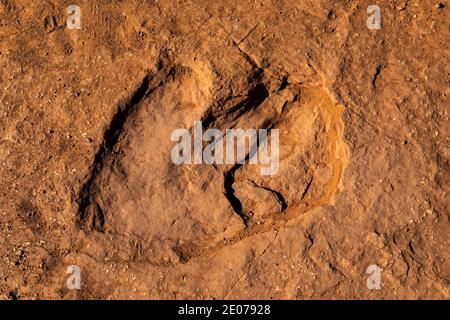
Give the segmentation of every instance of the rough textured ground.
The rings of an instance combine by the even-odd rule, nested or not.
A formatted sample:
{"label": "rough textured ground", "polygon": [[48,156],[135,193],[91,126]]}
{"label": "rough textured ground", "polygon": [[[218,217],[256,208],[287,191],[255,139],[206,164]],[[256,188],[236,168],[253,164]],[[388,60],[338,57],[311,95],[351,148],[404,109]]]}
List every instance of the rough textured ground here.
{"label": "rough textured ground", "polygon": [[[3,299],[192,298],[249,298],[280,299],[341,298],[450,299],[449,235],[450,185],[449,97],[449,4],[430,1],[265,1],[137,1],[49,1],[0,0],[0,293]],[[170,133],[176,128],[189,128],[199,119],[208,128],[278,128],[280,132],[280,170],[275,176],[260,176],[259,166],[201,165],[175,166],[170,159]],[[75,3],[82,9],[81,30],[66,29],[66,7]],[[80,265],[82,272],[82,290],[68,290],[66,284],[68,265]],[[366,9],[371,3],[381,6],[382,30],[368,30]],[[368,290],[366,268],[374,263],[382,268],[381,290]]]}

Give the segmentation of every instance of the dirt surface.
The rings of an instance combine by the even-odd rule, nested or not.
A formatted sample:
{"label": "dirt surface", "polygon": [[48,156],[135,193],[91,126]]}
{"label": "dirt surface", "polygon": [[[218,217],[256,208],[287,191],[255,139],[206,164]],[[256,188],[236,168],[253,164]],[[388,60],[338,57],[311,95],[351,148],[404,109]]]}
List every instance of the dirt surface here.
{"label": "dirt surface", "polygon": [[[449,3],[430,1],[263,1],[195,1],[149,0],[49,1],[0,0],[0,295],[2,299],[349,299],[449,299],[450,128],[449,119]],[[260,175],[261,165],[204,164],[176,165],[171,160],[171,133],[178,128],[192,129],[195,121],[202,121],[203,128],[279,129],[279,169],[275,175]],[[67,268],[73,264],[81,268],[81,289],[72,290],[66,286]],[[81,29],[67,29],[67,6],[75,4],[81,8]],[[367,29],[367,7],[374,4],[381,8],[381,29]],[[381,267],[381,288],[374,291],[367,287],[369,265]]]}

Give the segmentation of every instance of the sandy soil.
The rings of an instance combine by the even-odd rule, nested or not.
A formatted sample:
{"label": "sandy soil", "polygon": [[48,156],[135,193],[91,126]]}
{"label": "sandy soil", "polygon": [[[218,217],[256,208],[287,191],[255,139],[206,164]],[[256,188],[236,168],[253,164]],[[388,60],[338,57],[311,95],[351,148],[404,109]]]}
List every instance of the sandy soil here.
{"label": "sandy soil", "polygon": [[[2,299],[350,299],[450,299],[449,228],[450,199],[449,48],[449,3],[424,0],[383,1],[205,1],[148,0],[50,1],[0,0],[0,295]],[[174,165],[171,160],[171,133],[178,128],[190,128],[200,119],[206,128],[278,128],[280,133],[280,166],[275,176],[260,175],[261,165]],[[75,4],[81,8],[81,29],[67,29],[67,6]],[[367,29],[367,6],[375,4],[381,8],[381,29]],[[81,290],[71,290],[66,283],[70,264],[81,267]],[[381,267],[381,288],[373,291],[367,287],[369,265]]]}

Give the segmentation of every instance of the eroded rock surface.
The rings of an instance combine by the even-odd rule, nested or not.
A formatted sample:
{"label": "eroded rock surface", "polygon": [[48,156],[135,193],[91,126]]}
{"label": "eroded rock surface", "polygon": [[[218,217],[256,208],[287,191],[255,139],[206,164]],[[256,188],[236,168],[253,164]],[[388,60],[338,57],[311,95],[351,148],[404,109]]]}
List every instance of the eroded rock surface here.
{"label": "eroded rock surface", "polygon": [[[409,1],[401,6],[381,0],[382,29],[367,29],[367,2],[239,1],[233,4],[213,1],[100,1],[76,4],[81,8],[81,30],[67,30],[65,1],[28,2],[0,0],[0,207],[0,294],[5,299],[53,298],[72,299],[118,298],[259,298],[263,299],[348,298],[449,298],[448,234],[449,137],[448,112],[448,6],[436,7],[433,1]],[[184,127],[193,133],[195,121],[202,121],[202,130],[217,128],[226,140],[227,129],[279,129],[279,165],[274,175],[260,174],[267,164],[173,164],[171,132]],[[78,265],[82,272],[82,290],[68,290],[66,270],[69,265]],[[366,284],[370,264],[382,268],[381,290],[369,290]]]}

